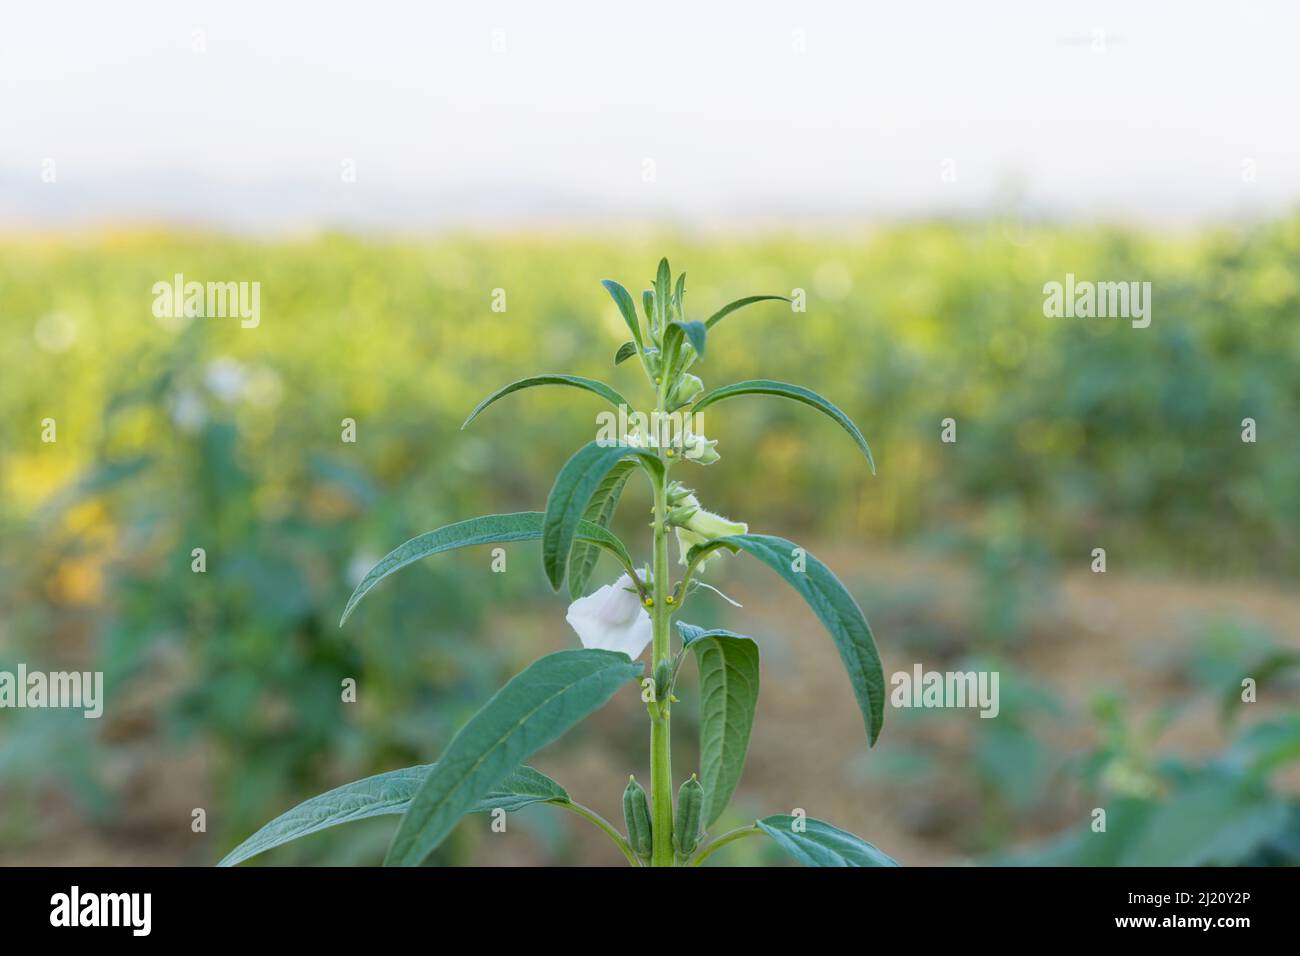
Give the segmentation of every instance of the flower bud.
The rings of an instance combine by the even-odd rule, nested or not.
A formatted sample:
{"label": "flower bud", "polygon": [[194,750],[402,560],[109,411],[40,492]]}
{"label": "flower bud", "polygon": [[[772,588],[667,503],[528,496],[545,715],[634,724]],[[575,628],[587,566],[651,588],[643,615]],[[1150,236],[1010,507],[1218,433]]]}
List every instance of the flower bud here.
{"label": "flower bud", "polygon": [[623,795],[624,812],[630,846],[637,855],[644,859],[649,857],[652,847],[652,838],[651,821],[646,793],[642,787],[636,782],[634,776],[630,776]]}
{"label": "flower bud", "polygon": [[667,521],[669,525],[676,526],[682,526],[686,525],[691,517],[695,514],[698,509],[692,506],[686,505],[679,507],[670,509],[667,516]]}
{"label": "flower bud", "polygon": [[678,353],[678,361],[677,366],[681,372],[690,368],[698,358],[698,354],[689,340],[684,340],[680,345]]}
{"label": "flower bud", "polygon": [[678,854],[684,858],[693,853],[698,845],[704,790],[694,773],[690,778],[682,784],[678,794],[674,831],[674,838]]}
{"label": "flower bud", "polygon": [[714,463],[721,458],[716,449],[717,440],[709,440],[702,435],[690,434],[685,437],[683,445],[683,457],[698,464],[707,465]]}
{"label": "flower bud", "polygon": [[691,374],[682,374],[669,390],[666,400],[666,406],[670,412],[689,403],[703,391],[703,382],[699,377]]}
{"label": "flower bud", "polygon": [[686,503],[688,498],[693,498],[693,494],[691,490],[683,486],[680,481],[675,480],[671,482],[666,490],[668,503],[671,507],[678,507]]}

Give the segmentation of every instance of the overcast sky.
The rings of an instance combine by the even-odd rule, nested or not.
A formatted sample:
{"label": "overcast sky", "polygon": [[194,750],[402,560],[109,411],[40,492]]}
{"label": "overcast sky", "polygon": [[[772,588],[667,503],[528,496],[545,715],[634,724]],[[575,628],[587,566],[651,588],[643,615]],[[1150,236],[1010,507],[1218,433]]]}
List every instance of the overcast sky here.
{"label": "overcast sky", "polygon": [[324,225],[414,228],[547,222],[616,222],[635,217],[717,226],[764,221],[800,226],[832,220],[983,211],[1013,203],[1042,215],[1179,221],[1283,214],[1300,200],[1300,3],[860,3],[581,2],[327,3],[3,0],[0,4],[0,226],[157,219],[275,230]]}

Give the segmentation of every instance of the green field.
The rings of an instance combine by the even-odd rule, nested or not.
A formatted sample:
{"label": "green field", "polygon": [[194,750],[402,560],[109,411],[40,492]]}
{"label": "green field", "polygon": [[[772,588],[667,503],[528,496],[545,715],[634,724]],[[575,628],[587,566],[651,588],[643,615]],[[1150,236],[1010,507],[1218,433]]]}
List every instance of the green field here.
{"label": "green field", "polygon": [[[462,433],[464,416],[495,387],[540,370],[593,376],[643,400],[639,370],[611,365],[623,324],[598,280],[616,277],[637,295],[662,254],[687,272],[687,313],[699,318],[741,294],[805,292],[807,311],[758,304],[720,324],[697,371],[709,387],[756,376],[812,385],[851,415],[872,443],[877,476],[831,422],[795,404],[757,398],[704,413],[723,460],[697,474],[701,499],[756,531],[816,542],[840,555],[943,562],[974,581],[959,624],[933,616],[941,584],[909,563],[886,589],[868,561],[845,575],[875,625],[888,671],[923,654],[992,656],[1010,670],[1032,655],[1059,580],[1088,568],[1092,549],[1105,547],[1111,574],[1295,593],[1300,544],[1300,217],[1265,225],[1173,235],[1120,230],[936,223],[812,237],[467,235],[428,240],[369,240],[343,235],[276,241],[149,231],[0,237],[0,668],[18,661],[101,670],[123,705],[104,723],[7,712],[0,741],[0,858],[53,839],[68,861],[92,859],[94,842],[161,847],[145,860],[210,862],[275,813],[326,784],[431,759],[467,714],[538,649],[570,639],[532,548],[513,546],[509,574],[491,575],[486,554],[428,562],[375,594],[344,630],[336,626],[344,600],[369,563],[411,535],[473,514],[542,508],[555,469],[595,432],[596,399],[541,389],[503,401]],[[1132,709],[1155,721],[1167,702],[1217,702],[1249,663],[1281,660],[1300,645],[1295,628],[1199,615],[1173,654],[1186,682],[1152,690],[1163,699],[1128,701],[1101,680],[1085,704],[1035,680],[1031,659],[1010,729],[951,744],[973,801],[964,838],[937,836],[930,858],[999,854],[1061,829],[1059,817],[1022,804],[1117,785],[1135,821],[1184,800],[1243,814],[1241,854],[1295,852],[1300,819],[1291,790],[1299,737],[1296,686],[1279,677],[1257,720],[1223,720],[1224,741],[1179,755],[1208,777],[1168,770],[1171,757],[1127,720]],[[1088,279],[1152,282],[1152,323],[1043,316],[1043,285],[1069,273]],[[261,322],[253,329],[230,317],[155,318],[151,287],[180,273],[190,280],[260,282]],[[938,745],[907,747],[908,720],[896,719],[893,749],[861,756],[863,775],[823,783],[872,795],[883,775],[937,792],[954,784],[933,774]],[[388,834],[381,826],[322,840],[270,859],[376,861]],[[568,832],[528,817],[529,852],[552,861],[575,859]],[[1054,766],[1039,723],[1056,709],[1075,725],[1073,762]],[[570,747],[613,762],[643,747],[635,735],[622,750],[581,735]],[[1201,765],[1217,750],[1246,762],[1248,781]],[[439,852],[474,859],[481,838],[465,832]],[[208,807],[207,841],[190,840],[188,807]],[[170,784],[176,820],[140,807]],[[363,689],[357,706],[339,706],[339,680],[352,675]],[[631,494],[617,523],[640,532],[642,500]],[[615,741],[638,725],[613,715]],[[1200,838],[1176,832],[1151,852]],[[190,569],[195,547],[206,550],[205,574]],[[344,419],[356,421],[356,443],[341,441]],[[1242,442],[1245,418],[1254,419],[1258,440]],[[958,440],[939,440],[950,417]]]}

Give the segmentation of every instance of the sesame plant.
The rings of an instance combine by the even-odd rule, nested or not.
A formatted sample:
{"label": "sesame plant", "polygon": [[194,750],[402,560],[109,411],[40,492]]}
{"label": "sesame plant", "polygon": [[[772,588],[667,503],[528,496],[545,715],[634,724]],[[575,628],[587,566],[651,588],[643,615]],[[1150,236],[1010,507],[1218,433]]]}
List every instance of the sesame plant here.
{"label": "sesame plant", "polygon": [[[618,435],[612,421],[560,468],[543,511],[488,515],[452,524],[410,539],[380,560],[358,585],[343,610],[341,626],[376,584],[407,565],[440,552],[482,544],[540,539],[543,570],[554,591],[566,584],[571,601],[566,616],[583,646],[542,656],[510,680],[457,732],[437,762],[378,774],[314,797],[267,824],[221,861],[228,866],[323,828],[379,815],[401,815],[385,865],[422,865],[466,813],[507,813],[537,803],[570,811],[599,828],[634,866],[697,865],[736,840],[765,835],[797,861],[815,866],[893,866],[892,859],[859,837],[802,813],[776,814],[707,839],[732,798],[742,772],[759,693],[759,643],[733,631],[695,627],[678,617],[700,591],[715,591],[703,578],[711,563],[744,551],[775,572],[807,602],[835,643],[857,699],[869,744],[875,744],[883,722],[884,678],[871,631],[856,601],[825,565],[785,538],[749,532],[747,525],[706,510],[688,486],[686,470],[718,461],[716,446],[697,426],[702,410],[740,395],[771,395],[803,403],[831,417],[850,435],[875,470],[863,434],[841,410],[810,389],[770,380],[743,381],[706,392],[694,370],[703,362],[710,335],[722,320],[745,306],[786,297],[760,294],[729,303],[703,321],[686,319],[684,273],[673,282],[668,260],[662,260],[652,289],[643,292],[641,316],[627,290],[615,281],[604,282],[632,336],[615,354],[614,365],[637,358],[654,394],[654,413],[626,415],[632,404],[613,388],[596,380],[565,374],[540,375],[507,384],[480,402],[464,423],[468,426],[493,403],[517,391],[543,385],[563,385],[588,391],[610,402],[633,427]],[[637,693],[646,706],[650,744],[649,793],[631,776],[623,794],[625,832],[573,798],[560,784],[524,763],[622,691]],[[699,675],[700,766],[680,783],[674,807],[670,725],[678,675],[691,659]],[[627,546],[608,528],[627,484],[635,475],[648,481],[653,498],[651,558],[639,568]],[[585,595],[601,552],[611,555],[623,569],[618,579]],[[670,542],[675,536],[679,562],[670,564]],[[639,660],[650,645],[648,668]]]}

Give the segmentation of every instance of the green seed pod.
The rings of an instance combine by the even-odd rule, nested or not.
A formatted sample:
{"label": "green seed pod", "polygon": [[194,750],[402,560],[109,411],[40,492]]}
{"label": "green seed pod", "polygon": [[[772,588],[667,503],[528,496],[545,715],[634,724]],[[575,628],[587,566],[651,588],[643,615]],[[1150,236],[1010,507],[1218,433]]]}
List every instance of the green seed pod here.
{"label": "green seed pod", "polygon": [[646,793],[631,775],[623,796],[623,803],[626,826],[628,831],[629,843],[636,854],[644,859],[650,856],[652,845],[652,836],[651,821]]}
{"label": "green seed pod", "polygon": [[671,661],[665,659],[656,667],[655,675],[656,701],[663,701],[668,699],[670,692],[673,666]]}
{"label": "green seed pod", "polygon": [[678,853],[685,858],[694,852],[698,845],[704,790],[694,773],[689,779],[683,783],[678,793],[675,823],[675,840]]}

